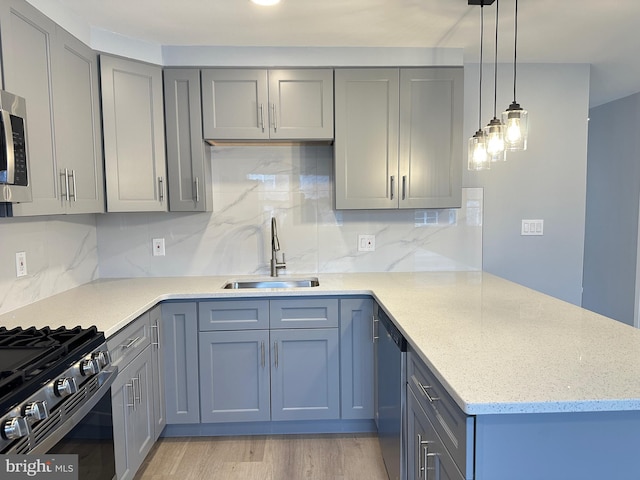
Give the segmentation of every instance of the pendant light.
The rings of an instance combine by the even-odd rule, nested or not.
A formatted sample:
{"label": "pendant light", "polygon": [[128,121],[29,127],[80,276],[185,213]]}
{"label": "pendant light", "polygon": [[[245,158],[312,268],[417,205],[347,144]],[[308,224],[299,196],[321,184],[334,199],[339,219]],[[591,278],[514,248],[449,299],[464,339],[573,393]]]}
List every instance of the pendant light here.
{"label": "pendant light", "polygon": [[483,48],[484,26],[484,0],[480,0],[480,9],[481,13],[480,32],[481,37],[480,42],[479,82],[479,128],[472,137],[468,140],[468,169],[473,171],[486,170],[490,169],[490,161],[487,154],[485,133],[482,128],[482,85],[483,63]]}
{"label": "pendant light", "polygon": [[504,136],[505,132],[504,125],[501,120],[497,118],[497,63],[498,41],[498,32],[499,0],[496,0],[495,36],[494,71],[494,104],[493,117],[489,123],[484,129],[486,140],[487,155],[489,156],[491,162],[506,161],[505,142]]}
{"label": "pendant light", "polygon": [[513,88],[513,101],[502,115],[503,122],[506,126],[505,137],[505,148],[511,151],[526,150],[527,146],[528,126],[528,112],[521,107],[516,100],[516,85],[517,63],[517,43],[518,25],[517,21],[518,15],[518,0],[515,0],[514,39],[514,57],[513,66],[514,70],[513,79],[514,83]]}

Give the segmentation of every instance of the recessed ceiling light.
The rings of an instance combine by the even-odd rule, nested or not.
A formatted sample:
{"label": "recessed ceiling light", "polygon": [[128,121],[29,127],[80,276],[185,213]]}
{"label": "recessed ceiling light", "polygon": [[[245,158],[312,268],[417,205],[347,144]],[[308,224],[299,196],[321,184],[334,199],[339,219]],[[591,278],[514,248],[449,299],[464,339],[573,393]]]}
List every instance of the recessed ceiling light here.
{"label": "recessed ceiling light", "polygon": [[250,0],[252,3],[263,6],[271,6],[279,3],[281,1],[279,0]]}

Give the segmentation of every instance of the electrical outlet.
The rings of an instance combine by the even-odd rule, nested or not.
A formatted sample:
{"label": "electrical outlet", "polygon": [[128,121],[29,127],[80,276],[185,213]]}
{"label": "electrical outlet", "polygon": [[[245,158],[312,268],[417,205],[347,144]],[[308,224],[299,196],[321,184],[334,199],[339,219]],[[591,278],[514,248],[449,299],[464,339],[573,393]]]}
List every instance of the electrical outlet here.
{"label": "electrical outlet", "polygon": [[358,251],[375,251],[375,235],[358,235]]}
{"label": "electrical outlet", "polygon": [[523,219],[521,222],[521,236],[539,236],[544,235],[544,221],[541,219],[533,219],[535,220],[527,219],[528,220]]}
{"label": "electrical outlet", "polygon": [[16,252],[16,277],[22,277],[28,275],[27,269],[26,256],[26,252]]}
{"label": "electrical outlet", "polygon": [[156,238],[152,240],[153,256],[165,256],[165,239],[163,238]]}

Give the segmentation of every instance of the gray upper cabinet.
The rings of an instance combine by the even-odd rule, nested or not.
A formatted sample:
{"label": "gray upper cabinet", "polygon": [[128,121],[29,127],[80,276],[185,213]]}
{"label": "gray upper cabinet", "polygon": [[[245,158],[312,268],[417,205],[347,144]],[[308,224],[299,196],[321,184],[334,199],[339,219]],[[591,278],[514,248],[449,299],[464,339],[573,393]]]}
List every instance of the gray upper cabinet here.
{"label": "gray upper cabinet", "polygon": [[345,69],[336,70],[336,136],[335,141],[336,209],[433,208],[459,208],[461,203],[463,68]]}
{"label": "gray upper cabinet", "polygon": [[396,188],[398,171],[399,85],[399,69],[340,69],[335,72],[336,135],[334,144],[335,158],[336,209],[378,209],[398,207]]}
{"label": "gray upper cabinet", "polygon": [[167,211],[163,100],[162,69],[158,66],[106,55],[100,55],[100,64],[107,202],[107,211],[114,212]]}
{"label": "gray upper cabinet", "polygon": [[69,34],[27,3],[19,0],[7,0],[0,5],[0,35],[5,89],[26,98],[28,125],[28,146],[33,202],[14,205],[14,215],[19,216],[71,213],[91,213],[104,211],[102,150],[99,115],[97,66],[96,56],[90,48]]}
{"label": "gray upper cabinet", "polygon": [[58,26],[56,48],[54,58],[54,74],[53,79],[55,126],[56,154],[61,184],[61,197],[68,213],[97,213],[104,212],[104,187],[102,137],[99,102],[99,89],[97,55],[93,50]]}
{"label": "gray upper cabinet", "polygon": [[211,162],[202,135],[200,73],[199,69],[164,69],[164,96],[168,178],[169,184],[169,211],[193,212],[212,211]]}
{"label": "gray upper cabinet", "polygon": [[204,138],[214,140],[329,140],[333,138],[333,71],[329,69],[301,69],[279,70],[235,69],[203,69],[202,76],[203,128]]}
{"label": "gray upper cabinet", "polygon": [[399,171],[399,208],[442,208],[461,207],[461,185],[463,145],[462,136],[463,110],[463,85],[464,77],[462,68],[413,68],[400,70],[400,116]]}

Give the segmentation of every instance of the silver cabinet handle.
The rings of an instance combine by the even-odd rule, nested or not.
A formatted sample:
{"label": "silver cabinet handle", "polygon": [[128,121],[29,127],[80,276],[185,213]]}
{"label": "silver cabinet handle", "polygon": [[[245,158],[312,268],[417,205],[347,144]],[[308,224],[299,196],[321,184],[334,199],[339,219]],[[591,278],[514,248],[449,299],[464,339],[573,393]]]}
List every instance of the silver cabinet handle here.
{"label": "silver cabinet handle", "polygon": [[276,342],[274,342],[274,356],[275,368],[278,368],[278,343]]}
{"label": "silver cabinet handle", "polygon": [[131,383],[127,383],[126,385],[127,389],[127,407],[133,408],[135,411],[135,395],[134,391],[133,382],[134,379],[131,379]]}
{"label": "silver cabinet handle", "polygon": [[426,480],[426,469],[424,465],[423,467],[422,460],[421,450],[422,446],[422,437],[420,433],[418,433],[417,436],[416,448],[417,468],[417,473],[416,477],[421,479]]}
{"label": "silver cabinet handle", "polygon": [[372,315],[372,343],[376,343],[374,342],[379,338],[377,334],[378,320],[375,315]]}
{"label": "silver cabinet handle", "polygon": [[277,124],[276,105],[274,102],[272,105],[273,118],[273,122],[274,132],[277,132],[278,125]]}
{"label": "silver cabinet handle", "polygon": [[195,199],[196,203],[198,203],[200,202],[199,185],[199,177],[195,177]]}
{"label": "silver cabinet handle", "polygon": [[265,368],[265,363],[266,359],[265,352],[265,345],[264,341],[261,341],[261,367],[264,368]]}
{"label": "silver cabinet handle", "polygon": [[408,176],[404,175],[402,177],[402,200],[405,200],[406,198],[406,181],[407,177]]}
{"label": "silver cabinet handle", "polygon": [[133,392],[133,403],[136,404],[140,404],[140,390],[139,392],[140,386],[140,380],[139,376],[131,379],[132,388]]}
{"label": "silver cabinet handle", "polygon": [[76,194],[76,185],[75,170],[72,169],[70,172],[69,177],[71,177],[72,181],[73,190],[73,194],[71,195],[70,193],[69,197],[72,197],[74,202],[76,202],[77,199]]}
{"label": "silver cabinet handle", "polygon": [[136,343],[140,340],[140,337],[137,337],[133,339],[129,339],[129,341],[127,344],[123,344],[121,345],[121,349],[125,350],[130,348]]}
{"label": "silver cabinet handle", "polygon": [[152,333],[152,338],[151,345],[155,346],[155,347],[159,348],[159,327],[157,323],[157,322],[153,325],[151,325]]}
{"label": "silver cabinet handle", "polygon": [[433,388],[433,387],[426,385],[421,384],[421,383],[416,377],[412,375],[412,380],[416,386],[420,391],[428,400],[431,404],[441,399],[437,398],[439,397],[433,397],[429,394],[428,390]]}
{"label": "silver cabinet handle", "polygon": [[159,201],[162,202],[164,201],[164,182],[163,177],[158,177],[159,189]]}
{"label": "silver cabinet handle", "polygon": [[[440,462],[438,453],[429,453],[427,448],[425,446],[424,452],[425,472],[428,470],[435,470],[435,480],[440,480],[441,476],[440,475]],[[435,465],[430,468],[427,465],[428,460],[429,456],[435,458]]]}
{"label": "silver cabinet handle", "polygon": [[61,169],[60,173],[61,181],[61,190],[64,186],[65,190],[63,194],[62,193],[62,198],[68,202],[69,202],[70,198],[69,191],[69,187],[68,170],[66,169]]}
{"label": "silver cabinet handle", "polygon": [[138,391],[138,395],[137,400],[138,400],[138,404],[142,404],[142,398],[141,379],[139,374],[137,377],[137,381],[136,383]]}
{"label": "silver cabinet handle", "polygon": [[264,117],[264,105],[261,103],[259,107],[260,113],[260,119],[259,119],[262,132],[266,131],[265,130]]}
{"label": "silver cabinet handle", "polygon": [[392,200],[394,199],[395,183],[395,176],[392,175],[390,178],[390,199]]}

